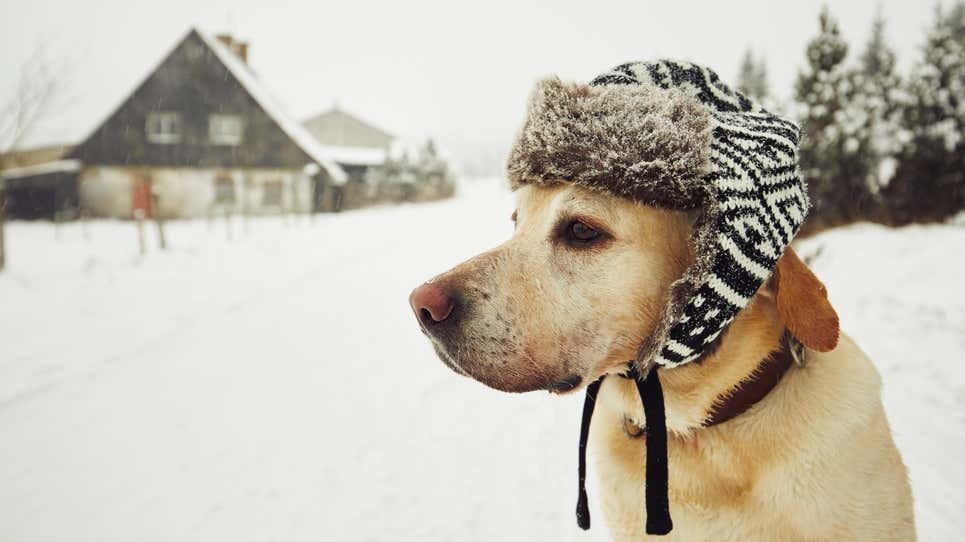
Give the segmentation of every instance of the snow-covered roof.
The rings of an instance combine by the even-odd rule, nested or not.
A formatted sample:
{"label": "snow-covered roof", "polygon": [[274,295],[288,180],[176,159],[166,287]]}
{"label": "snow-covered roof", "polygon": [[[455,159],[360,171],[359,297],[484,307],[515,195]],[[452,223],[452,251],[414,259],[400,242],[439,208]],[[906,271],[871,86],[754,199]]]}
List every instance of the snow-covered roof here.
{"label": "snow-covered roof", "polygon": [[309,118],[302,123],[318,140],[327,145],[346,146],[354,146],[370,144],[364,142],[382,141],[387,144],[394,140],[395,136],[354,114],[346,111],[336,104],[331,108]]}
{"label": "snow-covered roof", "polygon": [[334,184],[343,184],[347,179],[347,175],[323,146],[299,123],[289,116],[255,76],[244,62],[217,40],[197,29],[197,34],[216,55],[222,63],[262,108],[295,143],[313,160],[326,170]]}
{"label": "snow-covered roof", "polygon": [[387,158],[387,151],[381,148],[371,147],[345,146],[322,145],[328,155],[339,164],[350,165],[378,166],[384,164]]}
{"label": "snow-covered roof", "polygon": [[42,163],[18,168],[13,168],[0,172],[0,178],[7,179],[13,179],[53,173],[68,172],[78,171],[81,165],[79,160],[68,159]]}

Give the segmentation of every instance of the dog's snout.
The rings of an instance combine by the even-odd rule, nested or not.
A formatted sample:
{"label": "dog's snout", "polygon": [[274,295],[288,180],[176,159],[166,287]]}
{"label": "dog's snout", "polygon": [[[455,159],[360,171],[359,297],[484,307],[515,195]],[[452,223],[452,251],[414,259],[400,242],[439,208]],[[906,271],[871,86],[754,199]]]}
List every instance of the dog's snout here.
{"label": "dog's snout", "polygon": [[449,318],[455,305],[454,301],[443,288],[434,283],[425,283],[414,289],[409,298],[410,305],[419,320],[423,325],[428,326],[441,322]]}

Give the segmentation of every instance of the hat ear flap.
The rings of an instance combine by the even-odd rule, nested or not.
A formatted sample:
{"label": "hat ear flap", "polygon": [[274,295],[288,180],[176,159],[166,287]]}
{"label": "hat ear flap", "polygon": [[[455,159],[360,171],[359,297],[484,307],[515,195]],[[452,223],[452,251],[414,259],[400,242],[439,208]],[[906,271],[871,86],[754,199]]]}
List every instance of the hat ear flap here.
{"label": "hat ear flap", "polygon": [[799,257],[792,248],[788,247],[777,263],[775,272],[776,284],[776,298],[778,310],[785,322],[785,325],[795,338],[805,346],[815,351],[826,352],[833,350],[837,344],[839,336],[839,322],[838,315],[828,300],[826,288]]}

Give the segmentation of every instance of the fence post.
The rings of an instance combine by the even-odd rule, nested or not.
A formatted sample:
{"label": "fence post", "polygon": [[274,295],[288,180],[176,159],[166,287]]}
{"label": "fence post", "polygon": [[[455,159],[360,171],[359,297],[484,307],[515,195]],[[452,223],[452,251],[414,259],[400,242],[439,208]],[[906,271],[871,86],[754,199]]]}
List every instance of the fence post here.
{"label": "fence post", "polygon": [[236,204],[241,215],[242,227],[242,234],[245,236],[249,235],[250,229],[248,210],[248,188],[249,180],[247,170],[241,174],[239,185],[240,185],[240,197],[236,198]]}
{"label": "fence post", "polygon": [[144,224],[145,213],[143,209],[138,208],[134,210],[133,214],[137,229],[140,256],[145,256],[147,252]]}
{"label": "fence post", "polygon": [[158,232],[159,247],[162,251],[166,251],[167,247],[163,218],[159,208],[160,198],[160,191],[152,179],[150,187],[151,207]]}
{"label": "fence post", "polygon": [[156,213],[155,216],[155,220],[158,232],[159,246],[162,251],[166,251],[167,247],[166,237],[164,225],[164,221],[160,215]]}
{"label": "fence post", "polygon": [[226,233],[226,239],[228,242],[232,242],[232,234],[231,213],[231,209],[229,205],[224,205],[224,217]]}

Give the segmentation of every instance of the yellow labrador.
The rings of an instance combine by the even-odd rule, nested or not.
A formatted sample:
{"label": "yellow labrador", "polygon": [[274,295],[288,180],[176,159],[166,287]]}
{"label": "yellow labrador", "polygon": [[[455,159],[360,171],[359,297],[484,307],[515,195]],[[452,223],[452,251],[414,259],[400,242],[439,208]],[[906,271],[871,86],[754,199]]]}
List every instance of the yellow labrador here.
{"label": "yellow labrador", "polygon": [[[675,526],[668,540],[914,540],[915,534],[910,485],[881,404],[879,375],[870,361],[847,336],[838,337],[837,319],[821,284],[789,248],[772,277],[739,315],[716,347],[699,362],[660,371],[666,403],[669,459],[670,506]],[[692,262],[690,216],[641,205],[628,200],[562,183],[519,188],[515,234],[509,241],[438,276],[413,291],[409,303],[442,360],[454,370],[501,391],[574,391],[606,374],[621,374],[643,339],[654,329],[672,284]],[[591,434],[591,448],[596,454],[602,512],[614,540],[645,539],[644,489],[646,454],[642,429],[646,422],[632,380],[607,377],[601,388]],[[710,425],[707,420],[722,416],[722,407],[765,373],[775,379],[763,395]],[[763,362],[780,350],[786,331],[807,348],[794,364],[775,372]]]}

